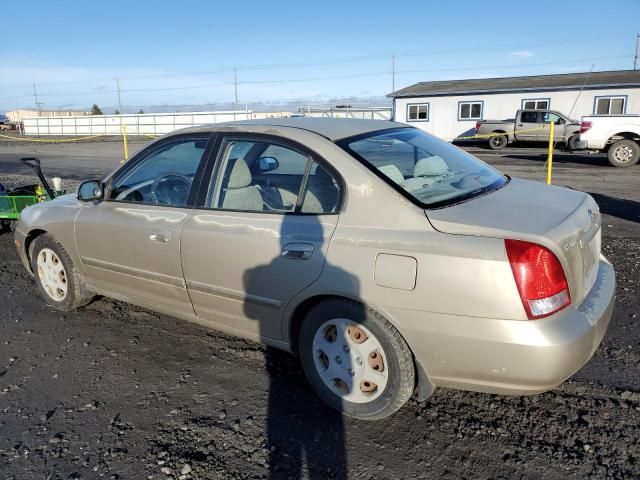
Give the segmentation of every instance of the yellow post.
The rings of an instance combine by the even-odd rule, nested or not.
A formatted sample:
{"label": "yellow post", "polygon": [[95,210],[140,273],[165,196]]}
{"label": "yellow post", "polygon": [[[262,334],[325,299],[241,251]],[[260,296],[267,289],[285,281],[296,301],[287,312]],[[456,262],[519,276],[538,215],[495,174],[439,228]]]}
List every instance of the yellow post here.
{"label": "yellow post", "polygon": [[126,125],[122,125],[123,144],[124,154],[124,160],[120,163],[125,163],[128,159],[128,149],[126,131]]}
{"label": "yellow post", "polygon": [[550,124],[550,129],[549,140],[548,153],[547,166],[548,164],[547,173],[547,184],[551,184],[552,176],[553,158],[554,136],[554,124],[553,120]]}

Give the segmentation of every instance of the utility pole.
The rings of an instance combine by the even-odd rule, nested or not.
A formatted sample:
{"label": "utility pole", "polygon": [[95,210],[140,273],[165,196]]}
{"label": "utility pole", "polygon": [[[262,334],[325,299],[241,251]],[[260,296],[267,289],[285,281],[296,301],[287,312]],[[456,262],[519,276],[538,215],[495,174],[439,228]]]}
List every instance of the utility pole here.
{"label": "utility pole", "polygon": [[640,38],[640,32],[638,35],[637,33],[636,44],[634,60],[634,71],[638,69],[639,52]]}
{"label": "utility pole", "polygon": [[[120,79],[116,78],[117,89],[118,101],[120,115],[122,115],[123,111],[122,110],[121,96],[120,89],[119,80]],[[122,124],[122,119],[121,122]]]}
{"label": "utility pole", "polygon": [[235,98],[234,102],[234,106],[233,110],[235,111],[237,107],[238,101],[238,87],[237,72],[237,68],[234,67],[234,94],[235,94],[234,98]]}
{"label": "utility pole", "polygon": [[396,53],[392,54],[392,92],[396,91],[395,90],[395,79],[396,73],[395,58],[395,54]]}
{"label": "utility pole", "polygon": [[33,87],[34,94],[35,100],[35,104],[38,116],[38,118],[41,114],[41,106],[42,104],[38,101],[38,97],[37,92],[36,85],[34,82]]}

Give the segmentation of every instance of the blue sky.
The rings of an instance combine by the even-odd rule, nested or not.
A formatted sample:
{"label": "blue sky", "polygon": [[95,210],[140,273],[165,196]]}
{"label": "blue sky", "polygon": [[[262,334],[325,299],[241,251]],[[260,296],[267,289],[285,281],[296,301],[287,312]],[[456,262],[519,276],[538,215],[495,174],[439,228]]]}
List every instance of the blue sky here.
{"label": "blue sky", "polygon": [[391,53],[396,53],[396,88],[427,80],[558,73],[589,70],[594,63],[596,70],[632,68],[636,33],[640,32],[640,0],[560,2],[545,1],[492,4],[478,1],[428,2],[330,1],[316,2],[252,1],[220,2],[200,0],[162,1],[66,1],[5,2],[0,10],[4,41],[0,47],[0,111],[20,107],[34,107],[32,83],[36,83],[44,108],[83,108],[95,102],[103,106],[117,106],[115,78],[120,78],[123,105],[141,106],[167,104],[176,105],[234,101],[233,66],[238,67],[239,103],[288,101],[321,103],[336,97],[369,97],[385,95],[391,91]]}

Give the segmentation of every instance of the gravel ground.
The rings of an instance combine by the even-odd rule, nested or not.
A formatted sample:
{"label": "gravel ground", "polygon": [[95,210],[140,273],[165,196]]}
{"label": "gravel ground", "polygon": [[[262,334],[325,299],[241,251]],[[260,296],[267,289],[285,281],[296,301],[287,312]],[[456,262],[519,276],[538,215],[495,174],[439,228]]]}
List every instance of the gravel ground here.
{"label": "gravel ground", "polygon": [[[0,479],[145,478],[219,479],[234,478],[362,478],[531,479],[640,478],[640,329],[638,325],[640,245],[637,181],[640,169],[618,170],[597,163],[592,169],[569,159],[557,172],[575,187],[598,193],[604,215],[603,250],[615,265],[619,283],[614,316],[602,346],[580,372],[552,392],[530,397],[508,397],[440,389],[426,402],[411,401],[390,419],[372,423],[341,418],[315,397],[296,362],[289,355],[109,299],[99,299],[77,312],[62,314],[45,306],[15,254],[10,234],[0,236]],[[540,167],[539,160],[497,156],[488,160],[508,172],[535,178]],[[20,174],[0,175],[0,181],[22,182]]]}

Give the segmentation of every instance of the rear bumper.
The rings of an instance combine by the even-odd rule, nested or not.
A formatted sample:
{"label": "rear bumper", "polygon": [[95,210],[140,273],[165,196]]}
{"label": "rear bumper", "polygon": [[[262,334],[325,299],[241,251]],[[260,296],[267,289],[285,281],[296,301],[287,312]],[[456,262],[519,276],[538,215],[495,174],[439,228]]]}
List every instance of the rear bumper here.
{"label": "rear bumper", "polygon": [[390,311],[417,358],[425,368],[430,379],[435,385],[484,392],[522,395],[539,393],[557,386],[580,369],[593,355],[603,339],[612,314],[615,294],[615,275],[612,265],[601,256],[596,282],[587,296],[580,305],[572,306],[548,318],[531,321],[493,319],[432,314],[423,312]]}
{"label": "rear bumper", "polygon": [[588,142],[585,140],[577,140],[575,143],[575,149],[579,150],[583,150],[588,149]]}

